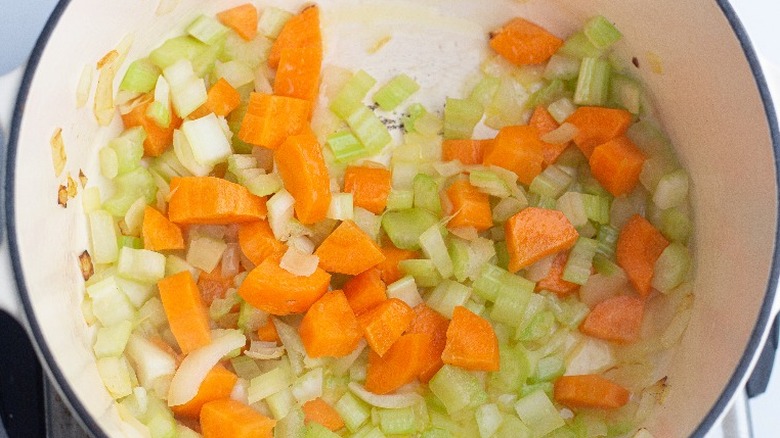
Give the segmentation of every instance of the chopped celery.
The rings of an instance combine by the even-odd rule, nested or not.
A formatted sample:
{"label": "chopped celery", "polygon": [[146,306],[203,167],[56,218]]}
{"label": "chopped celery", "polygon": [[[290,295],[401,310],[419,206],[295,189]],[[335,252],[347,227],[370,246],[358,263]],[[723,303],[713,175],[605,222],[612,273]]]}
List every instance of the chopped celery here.
{"label": "chopped celery", "polygon": [[116,229],[112,215],[108,212],[104,210],[95,210],[89,214],[90,237],[92,244],[92,259],[93,263],[102,264],[115,262],[119,255],[119,249],[117,243],[117,236]]}
{"label": "chopped celery", "polygon": [[384,85],[374,94],[373,99],[379,106],[382,110],[391,111],[417,91],[421,87],[412,78],[405,74],[400,74],[389,81]]}
{"label": "chopped celery", "polygon": [[382,431],[386,434],[392,435],[411,434],[416,431],[416,424],[414,411],[412,407],[405,407],[407,408],[393,409],[378,409],[379,424]]}
{"label": "chopped celery", "polygon": [[338,400],[334,406],[335,409],[342,418],[348,430],[355,433],[370,417],[370,409],[367,404],[353,395],[349,392],[347,392]]}
{"label": "chopped celery", "polygon": [[490,76],[483,76],[482,78],[472,90],[468,98],[479,103],[484,107],[489,105],[493,101],[494,97],[500,86],[501,81],[498,77]]}
{"label": "chopped celery", "polygon": [[563,427],[565,423],[548,396],[542,390],[537,390],[523,397],[516,402],[515,406],[515,410],[522,421],[531,430],[533,437],[540,437],[544,436],[558,428]]}
{"label": "chopped celery", "polygon": [[169,128],[171,120],[171,115],[169,107],[165,106],[161,103],[157,101],[153,101],[147,108],[145,115],[152,120],[155,124],[161,128]]}
{"label": "chopped celery", "polygon": [[286,367],[277,367],[252,379],[247,391],[248,403],[251,404],[267,398],[269,396],[287,388],[292,384],[292,380]]}
{"label": "chopped celery", "polygon": [[253,82],[255,78],[255,73],[251,67],[242,61],[237,60],[234,60],[223,63],[219,62],[215,63],[214,73],[217,78],[223,78],[232,86],[237,89]]}
{"label": "chopped celery", "polygon": [[472,170],[469,175],[469,183],[484,193],[493,196],[501,198],[506,198],[510,196],[511,192],[505,180],[491,170]]}
{"label": "chopped celery", "polygon": [[[415,278],[411,276],[406,276],[392,283],[387,286],[387,298],[397,298],[404,302],[411,307],[414,307],[421,303],[422,299],[418,290]],[[441,277],[435,277],[438,279]]]}
{"label": "chopped celery", "polygon": [[[217,57],[218,60],[223,62],[227,61],[238,60],[242,62],[254,70],[260,75],[262,69],[261,64],[266,61],[272,45],[272,41],[261,35],[257,35],[254,39],[247,41],[231,30],[226,36]],[[217,43],[212,46],[219,48],[221,44]],[[261,92],[265,90],[258,89],[254,91]]]}
{"label": "chopped celery", "polygon": [[653,201],[659,208],[664,210],[669,208],[681,206],[687,198],[689,185],[688,175],[684,170],[680,169],[662,177],[658,183],[653,194]]}
{"label": "chopped celery", "polygon": [[616,245],[619,235],[619,231],[610,225],[601,225],[599,228],[596,239],[598,242],[597,253],[600,254],[609,259],[613,258],[615,254]]}
{"label": "chopped celery", "polygon": [[449,278],[453,273],[453,264],[448,253],[447,245],[442,234],[442,230],[438,223],[430,227],[420,235],[419,242],[421,248],[425,256],[431,260],[436,268],[444,279]]}
{"label": "chopped celery", "polygon": [[327,138],[326,143],[331,150],[337,162],[342,163],[348,163],[367,154],[367,150],[364,146],[352,132],[348,130],[345,130],[331,134]]}
{"label": "chopped celery", "polygon": [[597,250],[597,252],[593,259],[593,266],[598,273],[609,276],[613,275],[621,271],[621,268],[608,258]]}
{"label": "chopped celery", "polygon": [[362,101],[370,89],[376,84],[376,80],[361,69],[353,75],[331,101],[330,108],[341,119],[346,120],[359,108],[363,106]]}
{"label": "chopped celery", "polygon": [[127,297],[136,308],[140,308],[156,292],[156,285],[128,280],[121,277],[115,277],[116,282],[120,289]]}
{"label": "chopped celery", "polygon": [[164,278],[166,261],[165,256],[156,252],[143,249],[134,249],[125,247],[120,250],[117,267],[117,271],[119,275],[128,279],[146,283],[154,283]]}
{"label": "chopped celery", "polygon": [[534,315],[530,322],[522,331],[518,330],[517,339],[521,341],[536,341],[550,335],[555,329],[555,315],[550,311],[542,311]]}
{"label": "chopped celery", "polygon": [[227,139],[217,116],[212,113],[198,119],[185,121],[182,125],[181,129],[187,139],[192,151],[193,157],[200,165],[213,167],[216,164],[225,161],[232,152],[231,147]]}
{"label": "chopped celery", "polygon": [[376,153],[380,151],[391,142],[392,138],[387,128],[371,109],[361,104],[355,108],[354,111],[347,116],[346,121],[354,134],[366,148],[370,154]]}
{"label": "chopped celery", "polygon": [[435,287],[426,300],[428,306],[444,316],[451,319],[455,307],[460,306],[464,306],[468,301],[471,294],[471,288],[456,282],[449,280],[444,280]]}
{"label": "chopped celery", "polygon": [[119,87],[122,90],[139,93],[147,93],[154,89],[157,79],[161,75],[161,70],[147,58],[142,58],[131,63]]}
{"label": "chopped celery", "polygon": [[413,190],[404,190],[392,189],[388,197],[386,209],[389,211],[394,210],[403,210],[408,209],[413,207],[414,195]]}
{"label": "chopped celery", "polygon": [[590,275],[592,266],[592,260],[596,253],[598,246],[598,242],[592,239],[580,237],[570,253],[566,264],[564,270],[562,278],[567,281],[581,285],[585,284]]}
{"label": "chopped celery", "polygon": [[513,197],[508,197],[500,200],[493,208],[493,221],[496,223],[503,223],[520,211],[528,206],[527,199],[519,200]]}
{"label": "chopped celery", "polygon": [[491,264],[485,264],[482,268],[480,274],[474,282],[473,287],[476,294],[489,301],[495,301],[503,291],[507,291],[508,296],[517,293],[526,294],[524,292],[533,291],[535,284],[522,277],[513,274],[504,269]]}
{"label": "chopped celery", "polygon": [[305,429],[305,434],[304,432],[303,438],[337,438],[340,436],[329,429],[322,425],[316,422],[309,422]]}
{"label": "chopped celery", "polygon": [[141,165],[135,169],[123,175],[119,175],[114,179],[114,183],[116,190],[113,196],[106,200],[103,205],[104,209],[116,217],[123,217],[132,204],[137,201],[139,197],[143,197],[149,203],[153,202],[156,198],[157,188],[153,177],[149,171]]}
{"label": "chopped celery", "polygon": [[304,403],[308,401],[322,396],[323,392],[323,369],[319,367],[311,370],[296,379],[291,388],[292,394],[299,403]]}
{"label": "chopped celery", "polygon": [[182,36],[168,39],[160,46],[151,52],[149,56],[149,60],[160,69],[164,69],[183,59],[191,61],[207,48],[207,45],[190,36]]}
{"label": "chopped celery", "polygon": [[610,205],[609,198],[606,197],[588,194],[582,194],[583,204],[587,218],[597,224],[605,225],[609,223]]}
{"label": "chopped celery", "polygon": [[585,225],[588,221],[588,215],[585,207],[584,194],[576,192],[566,192],[555,201],[555,208],[561,211],[575,228]]}
{"label": "chopped celery", "polygon": [[529,102],[529,106],[547,105],[563,97],[570,97],[571,93],[567,90],[563,81],[559,79],[556,79],[545,86],[536,91],[531,97]]}
{"label": "chopped celery", "polygon": [[527,110],[527,105],[531,95],[522,84],[514,76],[505,76],[501,78],[500,83],[491,103],[485,107],[485,125],[495,129],[500,129],[505,126],[522,124],[526,124],[530,118],[530,114]]}
{"label": "chopped celery", "polygon": [[578,76],[580,67],[581,60],[577,58],[559,53],[552,56],[548,61],[545,67],[544,76],[550,80],[570,80],[574,79]]}
{"label": "chopped celery", "polygon": [[141,165],[141,161],[144,152],[143,143],[147,135],[142,127],[135,127],[125,131],[118,137],[110,141],[108,145],[116,154],[117,158],[117,172],[121,175],[129,172],[137,168]]}
{"label": "chopped celery", "polygon": [[591,43],[599,50],[603,50],[610,47],[622,38],[622,35],[618,29],[604,17],[600,15],[588,20],[583,27],[583,32]]}
{"label": "chopped celery", "polygon": [[407,275],[413,277],[415,284],[421,287],[433,287],[440,283],[442,279],[441,276],[432,261],[427,259],[407,259],[399,262],[398,265],[399,269]]}
{"label": "chopped celery", "polygon": [[382,218],[382,227],[395,246],[402,249],[419,249],[419,240],[422,233],[438,222],[438,218],[432,213],[424,209],[418,208],[405,209],[407,210],[390,211],[384,214]]}
{"label": "chopped celery", "polygon": [[127,396],[132,393],[132,384],[131,375],[127,361],[122,357],[104,357],[98,359],[96,365],[99,374],[110,395],[115,399],[119,399]]}
{"label": "chopped celery", "polygon": [[599,58],[586,57],[582,60],[576,89],[573,100],[577,105],[594,105],[603,106],[607,101],[610,82],[609,82],[611,67],[608,62]]}
{"label": "chopped celery", "polygon": [[533,283],[528,282],[520,287],[509,287],[503,286],[498,290],[490,316],[492,320],[506,324],[510,326],[516,326],[520,323],[527,304],[533,291]]}
{"label": "chopped celery", "polygon": [[293,14],[287,11],[274,7],[270,6],[263,9],[263,11],[258,20],[258,31],[260,34],[270,38],[276,38],[279,34],[287,21],[294,16]]}
{"label": "chopped celery", "polygon": [[437,215],[441,214],[442,209],[441,202],[439,198],[439,186],[436,181],[431,176],[420,173],[415,176],[413,182],[413,197],[414,207],[428,210],[428,211]]}
{"label": "chopped celery", "polygon": [[270,395],[265,399],[274,418],[277,420],[284,418],[291,410],[295,404],[295,400],[289,387],[281,390]]}
{"label": "chopped celery", "polygon": [[475,408],[483,404],[487,401],[487,394],[482,384],[475,375],[463,369],[447,364],[445,364],[433,377],[429,382],[429,388],[434,395],[443,403],[448,413],[453,415],[467,408]]}
{"label": "chopped celery", "polygon": [[499,428],[495,433],[494,438],[531,438],[532,436],[531,432],[527,426],[518,418],[514,415],[505,415],[504,419]]}
{"label": "chopped celery", "polygon": [[132,323],[128,320],[124,320],[112,326],[106,327],[101,327],[97,332],[96,340],[93,347],[96,357],[100,358],[105,357],[118,357],[122,355],[132,330]]}
{"label": "chopped celery", "polygon": [[198,40],[206,44],[212,44],[225,35],[229,30],[226,26],[222,25],[216,18],[204,15],[199,15],[187,28],[187,33]]}
{"label": "chopped celery", "polygon": [[109,327],[120,323],[123,321],[132,321],[135,316],[135,310],[133,306],[119,288],[115,279],[116,278],[112,276],[87,287],[86,291],[92,302],[92,311],[94,315],[100,322],[102,326]]}
{"label": "chopped celery", "polygon": [[163,74],[170,85],[173,105],[179,117],[183,118],[187,116],[207,101],[207,92],[204,81],[196,76],[192,63],[185,59],[183,59],[163,69]]}
{"label": "chopped celery", "polygon": [[625,109],[633,114],[639,114],[641,108],[642,94],[642,89],[637,81],[624,75],[617,74],[613,74],[610,81],[610,102],[614,105]]}
{"label": "chopped celery", "polygon": [[684,281],[690,265],[690,255],[687,248],[679,243],[674,242],[667,246],[664,250],[654,265],[652,283],[652,287],[662,292],[667,292],[678,286]]}
{"label": "chopped celery", "polygon": [[597,57],[601,55],[601,50],[595,46],[584,32],[576,32],[569,37],[559,51],[560,53],[582,59],[589,57]]}
{"label": "chopped celery", "polygon": [[514,346],[503,345],[499,350],[500,362],[500,366],[498,371],[489,374],[488,385],[491,390],[497,391],[503,393],[514,393],[520,389],[532,372],[535,366],[534,356],[526,350],[520,343]]}
{"label": "chopped celery", "polygon": [[128,247],[136,249],[143,249],[143,242],[140,238],[131,236],[119,236],[117,241],[118,247]]}
{"label": "chopped celery", "polygon": [[480,406],[476,411],[475,415],[481,438],[491,438],[499,428],[503,420],[503,416],[495,403],[491,403]]}
{"label": "chopped celery", "polygon": [[444,111],[444,139],[464,139],[471,138],[473,130],[476,125],[481,119],[484,112],[484,108],[479,102],[468,99],[447,98]]}
{"label": "chopped celery", "polygon": [[536,365],[535,372],[530,377],[529,381],[532,383],[537,383],[547,381],[552,381],[564,374],[565,370],[565,365],[564,361],[561,357],[553,355],[540,359]]}
{"label": "chopped celery", "polygon": [[563,195],[572,182],[572,176],[557,165],[550,165],[532,181],[529,187],[529,191],[545,197],[556,199]]}
{"label": "chopped celery", "polygon": [[660,230],[665,237],[672,241],[683,243],[687,242],[688,239],[692,230],[692,223],[689,217],[681,209],[674,207],[663,211],[661,214],[661,225]]}
{"label": "chopped celery", "polygon": [[572,113],[576,110],[576,107],[570,98],[564,97],[548,105],[548,111],[558,123],[564,123]]}

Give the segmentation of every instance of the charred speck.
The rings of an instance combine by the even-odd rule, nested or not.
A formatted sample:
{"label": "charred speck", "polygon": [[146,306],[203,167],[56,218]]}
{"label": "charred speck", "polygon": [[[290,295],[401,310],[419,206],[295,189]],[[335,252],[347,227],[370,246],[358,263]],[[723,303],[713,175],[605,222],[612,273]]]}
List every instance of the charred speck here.
{"label": "charred speck", "polygon": [[639,68],[639,61],[637,57],[632,57],[632,64],[637,68]]}
{"label": "charred speck", "polygon": [[69,199],[68,193],[68,189],[66,185],[60,185],[58,189],[58,193],[57,195],[58,201],[58,205],[59,205],[64,208],[67,208],[68,199]]}
{"label": "charred speck", "polygon": [[368,107],[370,109],[373,111],[379,108],[379,106],[376,102],[369,104]]}

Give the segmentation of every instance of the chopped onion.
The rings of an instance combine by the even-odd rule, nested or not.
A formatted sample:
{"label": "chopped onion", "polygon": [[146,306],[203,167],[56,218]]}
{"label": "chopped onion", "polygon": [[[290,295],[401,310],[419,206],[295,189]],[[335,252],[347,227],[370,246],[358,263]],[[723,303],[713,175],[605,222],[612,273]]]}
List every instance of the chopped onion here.
{"label": "chopped onion", "polygon": [[85,106],[89,98],[93,75],[93,71],[92,66],[88,64],[84,66],[77,86],[76,97],[76,107],[79,108]]}
{"label": "chopped onion", "polygon": [[305,348],[299,335],[296,329],[283,322],[278,318],[273,318],[273,322],[277,330],[277,332],[281,341],[288,353],[288,358],[290,362],[291,368],[294,374],[298,375],[302,373],[304,368],[303,364],[303,360],[306,355]]}
{"label": "chopped onion", "polygon": [[553,262],[556,257],[555,254],[544,258],[534,263],[527,268],[525,277],[529,280],[533,282],[537,282],[546,277],[551,269]]}
{"label": "chopped onion", "polygon": [[211,343],[193,351],[186,356],[173,377],[168,394],[168,406],[177,406],[186,403],[194,398],[197,393],[198,389],[208,373],[224,356],[233,351],[244,346],[246,342],[245,336],[239,330],[223,330],[220,336],[214,336]]}
{"label": "chopped onion", "polygon": [[610,276],[597,273],[590,276],[585,284],[581,286],[579,294],[581,302],[592,308],[606,299],[618,294],[626,288],[628,284],[627,277],[621,271]]}
{"label": "chopped onion", "polygon": [[[176,363],[174,357],[150,341],[138,335],[132,334],[128,340],[125,351],[133,365],[136,374],[141,385],[147,388],[152,388],[156,380],[162,377],[173,375],[176,369]],[[197,390],[199,384],[194,388]]]}
{"label": "chopped onion", "polygon": [[232,390],[230,395],[230,399],[240,402],[244,404],[248,404],[248,399],[247,395],[248,393],[248,381],[242,378],[238,378]]}
{"label": "chopped onion", "polygon": [[574,125],[570,123],[565,122],[556,129],[548,133],[541,136],[541,141],[552,144],[563,144],[573,140],[578,133],[578,128]]}
{"label": "chopped onion", "polygon": [[98,78],[94,100],[93,111],[97,121],[100,126],[108,126],[113,119],[115,112],[113,90],[113,83],[117,68],[116,64],[112,60],[101,68]]}
{"label": "chopped onion", "polygon": [[[275,237],[279,240],[284,241],[289,237],[288,230],[288,225],[292,219],[294,212],[293,208],[295,200],[286,189],[282,189],[274,195],[267,201],[268,217],[269,224]],[[262,148],[253,148],[257,150]]]}
{"label": "chopped onion", "polygon": [[375,407],[392,409],[401,408],[412,406],[423,401],[423,397],[416,393],[410,393],[386,395],[379,395],[368,391],[362,386],[355,382],[350,382],[348,386],[351,391],[358,397],[364,401]]}
{"label": "chopped onion", "polygon": [[173,11],[178,5],[180,0],[160,0],[160,1],[156,10],[156,15],[159,16],[165,15]]}
{"label": "chopped onion", "polygon": [[305,254],[313,254],[315,249],[315,245],[309,237],[303,235],[291,237],[287,242],[288,246],[293,247],[297,249],[301,252]]}
{"label": "chopped onion", "polygon": [[448,231],[454,235],[468,241],[472,241],[478,239],[479,235],[475,227],[470,226],[468,227],[456,227],[448,228]]}
{"label": "chopped onion", "polygon": [[229,243],[222,255],[222,263],[221,265],[223,278],[231,278],[238,274],[240,265],[240,246],[236,243]]}
{"label": "chopped onion", "polygon": [[316,271],[319,261],[319,257],[315,255],[305,253],[293,246],[289,246],[287,250],[281,259],[280,264],[281,268],[296,276],[307,277],[312,275]]}
{"label": "chopped onion", "polygon": [[244,352],[245,355],[254,359],[265,360],[276,359],[283,356],[285,351],[284,346],[277,346],[275,342],[252,341],[249,349]]}
{"label": "chopped onion", "polygon": [[350,354],[339,358],[334,361],[331,367],[332,372],[337,375],[342,375],[348,372],[357,359],[365,349],[368,344],[362,337],[357,346]]}

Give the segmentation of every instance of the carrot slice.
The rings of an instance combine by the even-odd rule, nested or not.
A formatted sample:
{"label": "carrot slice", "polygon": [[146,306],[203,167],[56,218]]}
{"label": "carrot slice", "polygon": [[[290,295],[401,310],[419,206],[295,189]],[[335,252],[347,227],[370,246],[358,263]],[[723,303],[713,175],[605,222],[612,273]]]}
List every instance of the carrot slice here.
{"label": "carrot slice", "polygon": [[185,246],[181,229],[175,224],[170,221],[161,213],[152,207],[147,206],[144,211],[141,234],[145,249],[156,251],[184,249]]}
{"label": "carrot slice", "polygon": [[589,160],[591,171],[596,180],[615,197],[629,193],[633,190],[639,181],[639,177],[646,158],[643,152],[626,137],[621,136],[600,145],[595,148]]}
{"label": "carrot slice", "polygon": [[619,235],[616,247],[616,255],[617,263],[625,272],[631,284],[643,298],[649,295],[655,264],[662,252],[670,244],[664,237],[649,221],[638,215],[633,215],[624,226]]}
{"label": "carrot slice", "polygon": [[223,277],[221,262],[210,272],[200,271],[197,282],[198,287],[205,305],[210,306],[214,299],[219,298],[224,298],[227,291],[233,284],[233,278]]}
{"label": "carrot slice", "polygon": [[445,139],[442,143],[442,161],[448,161],[457,160],[466,165],[482,164],[484,156],[485,150],[489,148],[494,140],[490,139],[479,140],[465,139]]}
{"label": "carrot slice", "polygon": [[563,251],[557,254],[553,260],[552,264],[548,273],[545,277],[537,282],[535,289],[536,291],[547,290],[552,292],[561,298],[565,297],[574,292],[579,288],[578,284],[569,282],[563,279],[563,272],[569,256],[567,252]]}
{"label": "carrot slice", "polygon": [[[556,129],[560,126],[544,106],[537,106],[532,114],[529,125],[536,127],[539,133],[540,137]],[[545,165],[549,165],[553,164],[568,146],[569,142],[558,144],[554,144],[542,142],[542,150]]]}
{"label": "carrot slice", "polygon": [[344,221],[323,241],[314,253],[319,259],[320,266],[328,272],[355,275],[359,274],[381,263],[385,258],[379,246],[362,230],[353,221]]}
{"label": "carrot slice", "polygon": [[513,273],[545,257],[570,248],[575,244],[579,236],[577,231],[561,211],[529,207],[512,216],[506,223],[505,228],[507,247],[510,256],[509,269]]}
{"label": "carrot slice", "polygon": [[559,403],[571,408],[583,408],[614,409],[619,408],[627,404],[630,396],[629,391],[621,386],[598,375],[575,375],[558,377],[554,385],[554,399]]}
{"label": "carrot slice", "polygon": [[404,274],[400,269],[398,264],[401,260],[414,259],[419,257],[419,252],[412,250],[400,249],[396,247],[389,241],[384,243],[381,250],[386,259],[376,266],[381,273],[381,277],[385,284],[390,284],[402,278]]}
{"label": "carrot slice", "polygon": [[347,300],[342,291],[333,291],[325,294],[310,307],[301,322],[298,330],[307,353],[311,357],[339,357],[344,356],[354,351],[362,337],[362,332],[357,320]]}
{"label": "carrot slice", "polygon": [[286,188],[295,200],[294,208],[298,220],[305,224],[313,224],[324,219],[331,201],[330,180],[328,170],[322,154],[322,148],[314,134],[310,132],[288,137],[276,151],[274,155],[277,168]]}
{"label": "carrot slice", "polygon": [[153,103],[154,99],[153,93],[149,93],[141,97],[133,103],[132,109],[127,113],[121,115],[125,128],[131,128],[137,126],[143,127],[147,136],[143,143],[145,156],[150,156],[155,157],[160,155],[168,149],[173,144],[173,132],[180,127],[182,123],[182,119],[178,117],[175,111],[171,110],[171,120],[169,126],[165,128],[161,127],[152,119],[146,115],[148,107]]}
{"label": "carrot slice", "polygon": [[307,277],[297,276],[281,268],[277,258],[269,257],[251,271],[242,283],[238,290],[238,295],[254,307],[275,315],[282,315],[305,312],[315,302],[327,292],[330,281],[330,275],[318,267],[312,275]]}
{"label": "carrot slice", "polygon": [[377,394],[386,394],[394,391],[417,378],[424,366],[431,343],[431,336],[425,333],[411,333],[401,336],[383,356],[379,356],[376,352],[370,350],[365,385],[367,390]]}
{"label": "carrot slice", "polygon": [[501,129],[492,143],[485,152],[483,161],[484,165],[495,165],[514,172],[518,177],[519,181],[526,185],[530,185],[534,178],[541,172],[544,161],[543,148],[543,143],[539,138],[539,132],[535,126],[508,126]]}
{"label": "carrot slice", "polygon": [[182,352],[186,354],[198,348],[209,344],[211,340],[209,321],[207,310],[201,298],[200,292],[189,271],[184,271],[159,281],[157,285],[160,293],[160,297],[172,332]]}
{"label": "carrot slice", "polygon": [[286,48],[281,51],[277,72],[274,81],[274,94],[302,99],[314,102],[318,97],[322,59],[322,47],[303,47],[301,48]]}
{"label": "carrot slice", "polygon": [[363,208],[377,214],[381,214],[385,209],[391,189],[391,172],[384,168],[360,166],[348,166],[345,172],[344,179],[344,192],[353,194],[353,202],[355,206]]}
{"label": "carrot slice", "polygon": [[625,295],[619,295],[607,299],[597,304],[580,325],[580,331],[584,334],[597,338],[620,343],[630,343],[638,340],[640,335],[644,309],[644,299]]}
{"label": "carrot slice", "polygon": [[430,348],[427,349],[423,362],[424,364],[418,377],[421,382],[426,383],[436,374],[443,365],[441,355],[445,348],[447,339],[446,335],[450,321],[446,318],[423,303],[421,303],[414,308],[415,316],[408,330],[408,333],[423,333],[428,334],[431,338]]}
{"label": "carrot slice", "polygon": [[357,315],[364,313],[387,299],[386,290],[386,284],[382,281],[380,272],[377,268],[372,268],[361,273],[347,281],[343,286],[343,290],[353,312]]}
{"label": "carrot slice", "polygon": [[278,96],[252,92],[250,96],[247,111],[242,121],[238,134],[239,139],[245,142],[270,149],[277,149],[289,136],[300,134],[308,128],[313,106],[311,101],[285,96]]}
{"label": "carrot slice", "polygon": [[273,431],[276,421],[266,417],[254,409],[240,402],[230,399],[222,399],[209,402],[203,405],[200,415],[200,424],[204,438],[273,438]]}
{"label": "carrot slice", "polygon": [[415,315],[413,309],[409,307],[406,303],[396,298],[392,298],[384,301],[370,310],[358,316],[358,321],[363,330],[364,335],[368,344],[379,356],[383,356],[407,329],[413,320]]}
{"label": "carrot slice", "polygon": [[329,404],[321,398],[319,397],[302,404],[302,408],[305,418],[305,424],[312,422],[320,424],[332,431],[336,431],[344,427],[345,423],[339,413]]}
{"label": "carrot slice", "polygon": [[446,332],[446,344],[441,356],[443,363],[453,365],[470,370],[495,371],[499,369],[499,351],[497,337],[490,323],[461,305],[454,308],[453,315]]}
{"label": "carrot slice", "polygon": [[212,113],[218,116],[227,116],[241,104],[241,97],[237,90],[228,83],[224,78],[220,78],[209,90],[207,94],[207,102],[193,112],[189,117],[191,119],[197,119]]}
{"label": "carrot slice", "polygon": [[265,219],[267,211],[264,198],[260,198],[241,185],[217,177],[176,177],[171,179],[170,187],[171,193],[168,208],[169,221],[179,224],[225,224],[249,222]]}
{"label": "carrot slice", "polygon": [[563,44],[563,40],[555,36],[540,26],[524,19],[519,17],[511,20],[500,29],[490,35],[490,47],[500,55],[516,65],[524,65],[539,64],[547,61]]}
{"label": "carrot slice", "polygon": [[254,39],[257,33],[258,22],[259,18],[257,9],[252,3],[246,3],[224,11],[217,13],[217,17],[220,22],[234,30],[241,38],[248,41]]}
{"label": "carrot slice", "polygon": [[587,158],[589,159],[595,147],[625,134],[629,127],[633,119],[633,115],[629,112],[621,109],[616,109],[600,107],[586,107],[579,107],[566,121],[577,127],[578,132],[574,139],[575,143]]}
{"label": "carrot slice", "polygon": [[268,342],[272,342],[281,343],[273,318],[269,315],[265,323],[258,328],[257,333],[258,339],[262,341]]}
{"label": "carrot slice", "polygon": [[216,364],[209,372],[201,384],[195,397],[183,405],[172,406],[171,408],[175,415],[185,417],[198,419],[202,406],[210,401],[229,398],[236,383],[238,378],[234,373],[228,370],[220,364]]}
{"label": "carrot slice", "polygon": [[281,256],[286,250],[286,245],[275,238],[268,222],[264,220],[260,221],[245,223],[239,225],[238,234],[238,241],[240,248],[245,256],[256,266],[268,257],[275,255]]}
{"label": "carrot slice", "polygon": [[307,7],[287,21],[272,46],[268,58],[268,65],[272,68],[276,68],[279,64],[281,56],[283,50],[289,48],[322,47],[322,39],[320,27],[320,19],[319,8],[315,4]]}
{"label": "carrot slice", "polygon": [[473,227],[478,231],[483,231],[493,227],[492,213],[488,195],[479,191],[476,187],[472,186],[467,179],[460,179],[452,183],[447,190],[447,195],[452,206],[451,212],[453,216],[447,224],[447,228]]}

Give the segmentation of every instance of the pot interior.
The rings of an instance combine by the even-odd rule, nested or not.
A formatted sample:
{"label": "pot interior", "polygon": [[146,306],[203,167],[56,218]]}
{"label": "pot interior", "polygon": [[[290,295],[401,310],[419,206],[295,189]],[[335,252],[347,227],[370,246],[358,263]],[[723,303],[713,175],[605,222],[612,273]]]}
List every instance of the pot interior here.
{"label": "pot interior", "polygon": [[[445,96],[458,96],[480,66],[486,33],[517,14],[537,22],[564,37],[589,17],[601,13],[615,23],[625,36],[620,55],[638,60],[637,74],[646,81],[663,123],[692,179],[691,197],[695,223],[695,300],[690,325],[668,369],[668,396],[648,426],[658,436],[684,436],[712,423],[751,365],[751,358],[762,339],[774,293],[777,210],[776,158],[772,138],[774,121],[763,82],[757,82],[755,57],[744,53],[746,38],[738,39],[732,26],[736,20],[728,7],[709,0],[644,2],[640,10],[634,2],[595,0],[573,2],[562,0],[492,0],[489,4],[467,0],[428,0],[413,2],[369,0],[321,0],[327,63],[353,69],[364,69],[381,81],[401,72],[410,73],[427,91],[422,102],[442,102]],[[143,56],[167,37],[177,34],[199,13],[213,13],[243,1],[182,0],[173,13],[157,17],[158,0],[127,2],[75,0],[62,2],[47,30],[48,41],[38,47],[24,81],[23,102],[17,108],[8,169],[10,239],[18,283],[32,330],[47,365],[73,407],[93,432],[116,436],[127,431],[100,380],[91,347],[95,333],[85,324],[80,310],[84,289],[77,256],[88,247],[86,224],[79,195],[64,208],[57,204],[58,187],[83,170],[91,185],[105,186],[98,167],[97,152],[122,126],[117,116],[109,128],[98,129],[89,104],[80,110],[75,107],[76,87],[84,65],[93,65],[128,34],[134,41],[127,60]],[[61,128],[68,160],[63,176],[54,176],[49,141],[56,128]],[[394,36],[386,48],[372,55],[367,50],[388,33]],[[275,0],[268,3],[295,11],[304,2]]]}

